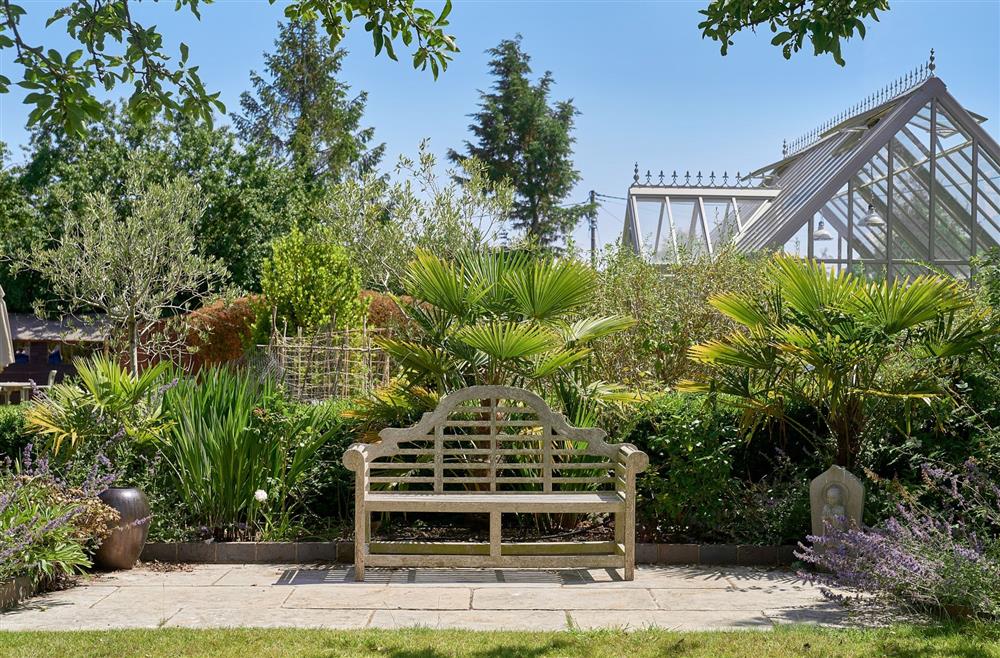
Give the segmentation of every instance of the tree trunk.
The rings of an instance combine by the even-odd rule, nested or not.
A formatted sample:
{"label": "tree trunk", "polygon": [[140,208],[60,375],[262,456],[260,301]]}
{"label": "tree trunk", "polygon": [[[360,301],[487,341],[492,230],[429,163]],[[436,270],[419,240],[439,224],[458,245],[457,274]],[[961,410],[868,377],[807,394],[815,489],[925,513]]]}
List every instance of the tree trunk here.
{"label": "tree trunk", "polygon": [[128,329],[129,333],[131,368],[133,376],[138,377],[139,372],[138,363],[138,340],[137,323],[134,315],[132,315],[129,320],[129,325]]}

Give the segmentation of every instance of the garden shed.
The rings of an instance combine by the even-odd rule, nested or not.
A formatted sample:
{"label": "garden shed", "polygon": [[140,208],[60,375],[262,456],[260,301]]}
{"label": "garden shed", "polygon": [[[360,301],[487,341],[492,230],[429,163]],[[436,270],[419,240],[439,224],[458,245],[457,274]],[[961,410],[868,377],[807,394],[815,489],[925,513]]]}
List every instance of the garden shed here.
{"label": "garden shed", "polygon": [[987,118],[963,107],[936,75],[933,51],[928,62],[804,136],[782,145],[782,158],[746,174],[703,172],[646,173],[644,182],[636,164],[627,202],[622,242],[655,262],[673,262],[685,254],[712,254],[729,242],[742,251],[779,249],[818,259],[834,269],[881,271],[892,277],[919,273],[928,265],[958,276],[969,276],[975,256],[1000,244],[1000,146],[981,125]]}
{"label": "garden shed", "polygon": [[33,381],[38,384],[51,383],[52,378],[61,381],[65,376],[75,374],[74,360],[105,350],[108,337],[108,327],[101,317],[88,324],[66,318],[59,320],[43,319],[28,313],[9,313],[10,335],[13,347],[13,362],[0,372],[0,383]]}

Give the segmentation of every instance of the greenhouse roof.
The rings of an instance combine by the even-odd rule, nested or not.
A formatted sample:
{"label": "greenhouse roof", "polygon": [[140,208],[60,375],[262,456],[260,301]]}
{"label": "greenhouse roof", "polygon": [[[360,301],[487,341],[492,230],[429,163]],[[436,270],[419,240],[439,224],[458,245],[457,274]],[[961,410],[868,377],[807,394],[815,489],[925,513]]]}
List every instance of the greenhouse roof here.
{"label": "greenhouse roof", "polygon": [[887,268],[889,273],[914,271],[916,264],[932,264],[965,275],[975,253],[1000,244],[1000,146],[980,125],[986,118],[964,109],[935,74],[933,55],[928,63],[805,136],[783,147],[783,157],[744,176],[694,176],[660,175],[654,183],[649,171],[643,185],[636,167],[629,193],[623,236],[626,244],[656,261],[677,260],[684,251],[713,253],[728,241],[744,252],[766,249],[795,250],[838,266],[866,264]]}

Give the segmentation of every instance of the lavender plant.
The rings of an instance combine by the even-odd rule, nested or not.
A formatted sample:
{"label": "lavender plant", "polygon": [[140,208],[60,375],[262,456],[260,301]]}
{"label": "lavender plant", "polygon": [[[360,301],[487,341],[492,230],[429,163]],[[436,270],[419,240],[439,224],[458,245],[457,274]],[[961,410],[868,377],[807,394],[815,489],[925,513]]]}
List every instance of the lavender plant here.
{"label": "lavender plant", "polygon": [[36,458],[29,443],[18,462],[12,462],[8,457],[0,466],[0,582],[19,576],[54,579],[77,572],[91,565],[87,552],[103,539],[118,520],[118,513],[103,505],[97,497],[115,478],[106,459],[94,461],[87,476],[80,486],[71,486],[51,469],[47,457]]}
{"label": "lavender plant", "polygon": [[926,464],[921,474],[936,505],[924,504],[907,495],[897,509],[897,514],[876,528],[858,528],[829,532],[824,536],[809,536],[810,546],[800,545],[797,557],[824,570],[811,576],[814,580],[871,594],[905,606],[954,616],[999,617],[1000,611],[1000,488],[975,460],[969,459],[958,473]]}

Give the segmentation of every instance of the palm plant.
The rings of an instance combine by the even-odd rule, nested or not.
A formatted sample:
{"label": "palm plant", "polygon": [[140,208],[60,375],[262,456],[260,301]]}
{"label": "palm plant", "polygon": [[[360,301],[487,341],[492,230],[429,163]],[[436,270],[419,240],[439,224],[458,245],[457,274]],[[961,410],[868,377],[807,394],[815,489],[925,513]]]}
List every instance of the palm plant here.
{"label": "palm plant", "polygon": [[86,360],[75,362],[77,373],[75,380],[53,385],[46,394],[32,402],[26,412],[25,422],[29,430],[44,439],[52,453],[57,454],[65,447],[71,451],[86,441],[99,440],[106,441],[116,435],[142,443],[155,438],[167,429],[168,422],[162,411],[162,392],[164,381],[172,370],[170,364],[165,362],[150,367],[135,375],[119,363],[105,357],[97,356]]}
{"label": "palm plant", "polygon": [[[740,325],[739,330],[722,339],[705,342],[690,348],[690,358],[711,367],[707,380],[683,382],[679,388],[729,395],[743,409],[745,425],[751,429],[767,418],[795,422],[785,414],[792,402],[807,403],[824,420],[830,436],[836,441],[836,463],[852,468],[869,419],[868,406],[874,396],[899,400],[930,399],[944,394],[932,375],[943,359],[958,357],[980,348],[992,331],[981,312],[972,310],[970,299],[956,280],[936,275],[898,281],[871,281],[847,272],[831,273],[821,263],[777,255],[768,267],[773,289],[760,294],[721,294],[710,298],[713,306]],[[901,358],[910,360],[909,373],[903,377],[887,376]]]}
{"label": "palm plant", "polygon": [[433,401],[428,391],[439,394],[478,384],[506,384],[536,389],[562,403],[563,409],[575,423],[593,423],[596,410],[604,405],[629,402],[636,398],[613,383],[587,381],[586,372],[592,341],[632,326],[633,320],[620,316],[587,317],[580,314],[591,298],[596,284],[593,269],[575,260],[533,256],[523,252],[492,250],[463,253],[450,262],[419,249],[404,278],[404,289],[413,300],[397,301],[412,321],[416,338],[382,338],[377,341],[402,367],[401,381],[395,392],[384,392],[370,401],[364,412],[369,418],[381,414],[393,417],[392,406]]}

